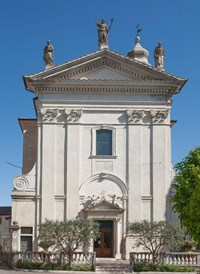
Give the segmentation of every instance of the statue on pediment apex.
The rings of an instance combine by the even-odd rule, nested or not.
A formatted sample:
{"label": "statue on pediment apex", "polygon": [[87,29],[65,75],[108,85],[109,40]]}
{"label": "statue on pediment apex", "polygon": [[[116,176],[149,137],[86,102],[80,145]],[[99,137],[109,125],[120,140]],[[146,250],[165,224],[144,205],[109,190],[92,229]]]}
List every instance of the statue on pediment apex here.
{"label": "statue on pediment apex", "polygon": [[96,20],[96,24],[98,29],[98,44],[100,49],[108,48],[108,34],[112,26],[112,25],[114,18],[112,18],[110,24],[109,29],[106,23],[105,18],[104,20],[103,18],[101,23]]}

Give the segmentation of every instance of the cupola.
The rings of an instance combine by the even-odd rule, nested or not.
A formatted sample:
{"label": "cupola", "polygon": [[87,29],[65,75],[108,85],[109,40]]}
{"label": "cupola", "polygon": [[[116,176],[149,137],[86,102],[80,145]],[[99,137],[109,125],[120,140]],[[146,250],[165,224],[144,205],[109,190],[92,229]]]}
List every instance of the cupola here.
{"label": "cupola", "polygon": [[140,38],[137,34],[135,41],[135,45],[128,54],[129,57],[132,58],[137,61],[150,65],[148,61],[149,53],[146,49],[141,46],[140,42]]}

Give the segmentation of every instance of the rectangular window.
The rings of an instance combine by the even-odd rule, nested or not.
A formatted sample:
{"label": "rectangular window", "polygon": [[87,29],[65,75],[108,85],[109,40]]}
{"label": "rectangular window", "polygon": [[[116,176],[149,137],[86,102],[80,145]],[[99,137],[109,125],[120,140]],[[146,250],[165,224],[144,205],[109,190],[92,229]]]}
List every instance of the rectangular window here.
{"label": "rectangular window", "polygon": [[28,251],[32,251],[32,236],[21,236],[21,251],[24,252]]}
{"label": "rectangular window", "polygon": [[96,133],[96,155],[112,155],[112,130],[103,129],[101,130],[97,130]]}

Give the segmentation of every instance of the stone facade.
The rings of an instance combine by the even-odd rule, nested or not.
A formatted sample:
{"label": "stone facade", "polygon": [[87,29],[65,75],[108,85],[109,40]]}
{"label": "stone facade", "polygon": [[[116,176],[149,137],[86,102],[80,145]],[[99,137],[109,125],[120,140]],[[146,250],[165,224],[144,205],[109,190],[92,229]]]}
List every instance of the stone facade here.
{"label": "stone facade", "polygon": [[[36,95],[35,103],[36,119],[19,119],[24,138],[23,157],[23,174],[14,179],[14,189],[12,193],[12,219],[15,223],[15,239],[13,249],[17,250],[30,249],[37,250],[37,225],[43,222],[45,218],[62,220],[74,218],[91,218],[101,222],[110,221],[112,228],[112,249],[109,256],[117,258],[128,258],[129,252],[132,248],[131,240],[126,234],[127,223],[136,220],[171,220],[170,184],[172,180],[171,157],[171,128],[170,115],[171,103],[170,99],[172,95],[179,92],[186,80],[156,69],[151,66],[107,49],[103,49],[66,63],[29,76],[24,76],[25,87]],[[105,136],[109,136],[109,140],[102,140]],[[101,152],[104,148],[106,153]]]}

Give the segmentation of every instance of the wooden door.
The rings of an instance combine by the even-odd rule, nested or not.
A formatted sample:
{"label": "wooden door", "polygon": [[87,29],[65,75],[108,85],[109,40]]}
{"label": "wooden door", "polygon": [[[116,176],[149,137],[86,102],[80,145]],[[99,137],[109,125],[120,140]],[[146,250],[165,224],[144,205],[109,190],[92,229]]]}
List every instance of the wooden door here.
{"label": "wooden door", "polygon": [[113,255],[113,221],[98,221],[100,225],[100,233],[99,237],[94,243],[94,251],[96,252],[96,256],[99,257],[112,257]]}

